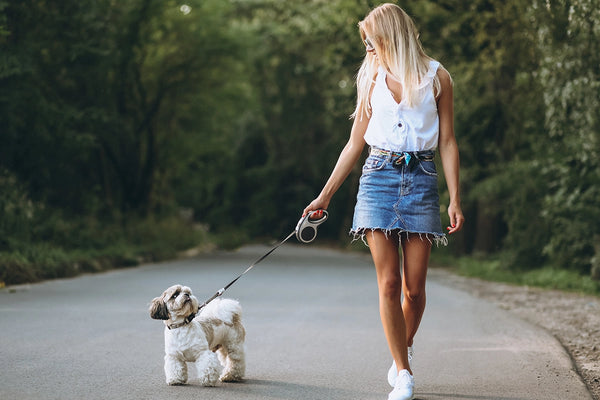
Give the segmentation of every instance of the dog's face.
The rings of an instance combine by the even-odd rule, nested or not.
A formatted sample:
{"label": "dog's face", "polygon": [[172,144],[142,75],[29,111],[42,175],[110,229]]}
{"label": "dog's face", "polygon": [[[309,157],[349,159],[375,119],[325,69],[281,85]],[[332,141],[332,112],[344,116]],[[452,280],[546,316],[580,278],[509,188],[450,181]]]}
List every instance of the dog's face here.
{"label": "dog's face", "polygon": [[197,312],[199,304],[197,298],[193,295],[191,290],[189,287],[180,285],[174,285],[163,292],[161,296],[154,299],[153,300],[150,306],[150,315],[153,319],[168,320],[174,320],[183,319]]}

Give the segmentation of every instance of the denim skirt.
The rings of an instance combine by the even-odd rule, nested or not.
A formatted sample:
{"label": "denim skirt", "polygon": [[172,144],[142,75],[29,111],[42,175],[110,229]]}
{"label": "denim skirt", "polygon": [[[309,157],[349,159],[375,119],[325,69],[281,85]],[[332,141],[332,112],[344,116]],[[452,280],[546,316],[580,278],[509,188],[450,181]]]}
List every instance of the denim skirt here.
{"label": "denim skirt", "polygon": [[387,235],[393,233],[400,235],[414,233],[437,244],[447,244],[447,240],[441,228],[437,173],[434,159],[435,151],[407,152],[393,152],[372,147],[363,167],[359,185],[351,232],[355,238],[364,238],[366,231],[381,230]]}

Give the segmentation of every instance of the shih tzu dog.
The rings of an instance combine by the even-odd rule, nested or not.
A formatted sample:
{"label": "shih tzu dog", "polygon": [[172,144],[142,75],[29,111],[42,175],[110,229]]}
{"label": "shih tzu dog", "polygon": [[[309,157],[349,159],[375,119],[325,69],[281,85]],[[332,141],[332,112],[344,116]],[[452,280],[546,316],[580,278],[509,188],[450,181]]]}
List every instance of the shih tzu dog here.
{"label": "shih tzu dog", "polygon": [[195,364],[200,381],[203,386],[215,386],[218,381],[229,382],[242,380],[245,372],[245,354],[244,350],[245,330],[241,321],[242,308],[237,301],[229,299],[215,299],[199,311],[199,303],[189,287],[174,284],[159,297],[153,299],[149,309],[151,318],[165,320],[165,362],[164,367],[167,385],[182,385],[188,381],[187,362]]}

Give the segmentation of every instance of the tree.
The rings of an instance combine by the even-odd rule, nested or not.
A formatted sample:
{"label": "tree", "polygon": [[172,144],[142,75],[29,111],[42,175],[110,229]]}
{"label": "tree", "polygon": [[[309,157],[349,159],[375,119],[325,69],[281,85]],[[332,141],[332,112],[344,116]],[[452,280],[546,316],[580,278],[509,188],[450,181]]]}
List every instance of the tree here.
{"label": "tree", "polygon": [[218,1],[194,1],[182,8],[176,1],[141,0],[122,3],[105,0],[91,4],[72,1],[46,3],[31,0],[11,4],[3,9],[8,31],[3,47],[2,90],[0,94],[1,116],[5,123],[0,150],[0,163],[26,183],[34,199],[76,213],[148,213],[156,207],[163,206],[175,197],[167,187],[181,172],[182,167],[174,167],[195,156],[173,141],[183,141],[196,150],[223,131],[213,132],[214,123],[207,129],[202,129],[218,102],[231,96],[223,83],[230,71],[222,66],[235,59],[237,38],[229,31],[226,23],[231,11],[229,4]]}
{"label": "tree", "polygon": [[[314,1],[298,3],[263,0],[237,3],[239,22],[253,39],[247,59],[251,86],[255,91],[256,105],[240,130],[233,160],[233,173],[236,177],[220,192],[227,206],[218,211],[218,221],[244,227],[254,235],[277,235],[293,226],[299,217],[300,212],[322,186],[349,134],[351,123],[349,116],[353,109],[355,92],[353,85],[354,76],[364,52],[355,23],[368,11],[367,5],[359,1]],[[354,196],[351,179],[336,197],[336,212],[328,226],[330,234],[338,234],[338,230],[347,231],[340,222],[350,214]]]}
{"label": "tree", "polygon": [[542,55],[542,62],[536,76],[543,88],[544,114],[548,140],[535,149],[543,161],[539,164],[543,178],[548,184],[548,190],[543,197],[542,215],[550,230],[551,237],[544,248],[544,252],[556,265],[590,273],[593,256],[599,258],[595,245],[600,237],[600,146],[600,118],[598,114],[600,99],[600,5],[597,0],[553,0],[544,2],[534,1],[532,9],[536,17],[539,48]]}

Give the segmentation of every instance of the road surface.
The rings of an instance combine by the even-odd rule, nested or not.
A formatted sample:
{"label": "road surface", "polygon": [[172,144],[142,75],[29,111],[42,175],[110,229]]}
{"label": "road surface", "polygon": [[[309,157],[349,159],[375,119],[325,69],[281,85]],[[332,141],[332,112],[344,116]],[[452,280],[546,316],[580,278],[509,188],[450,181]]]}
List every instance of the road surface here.
{"label": "road surface", "polygon": [[[200,257],[0,290],[0,324],[2,335],[0,346],[0,399],[80,399],[343,400],[384,400],[391,389],[386,382],[387,370],[391,362],[379,320],[374,271],[369,256],[321,249],[313,245],[284,245],[232,286],[224,296],[239,299],[244,309],[244,322],[247,332],[247,379],[242,383],[229,383],[213,388],[200,387],[192,378],[189,385],[171,387],[165,384],[163,369],[163,323],[150,318],[147,309],[151,300],[173,283],[189,285],[201,302],[209,297],[270,248],[263,246],[249,246],[232,253],[217,253]],[[423,322],[415,343],[416,399],[587,400],[591,398],[566,353],[555,339],[545,332],[488,303],[446,286],[432,276],[427,287],[428,303]]]}

